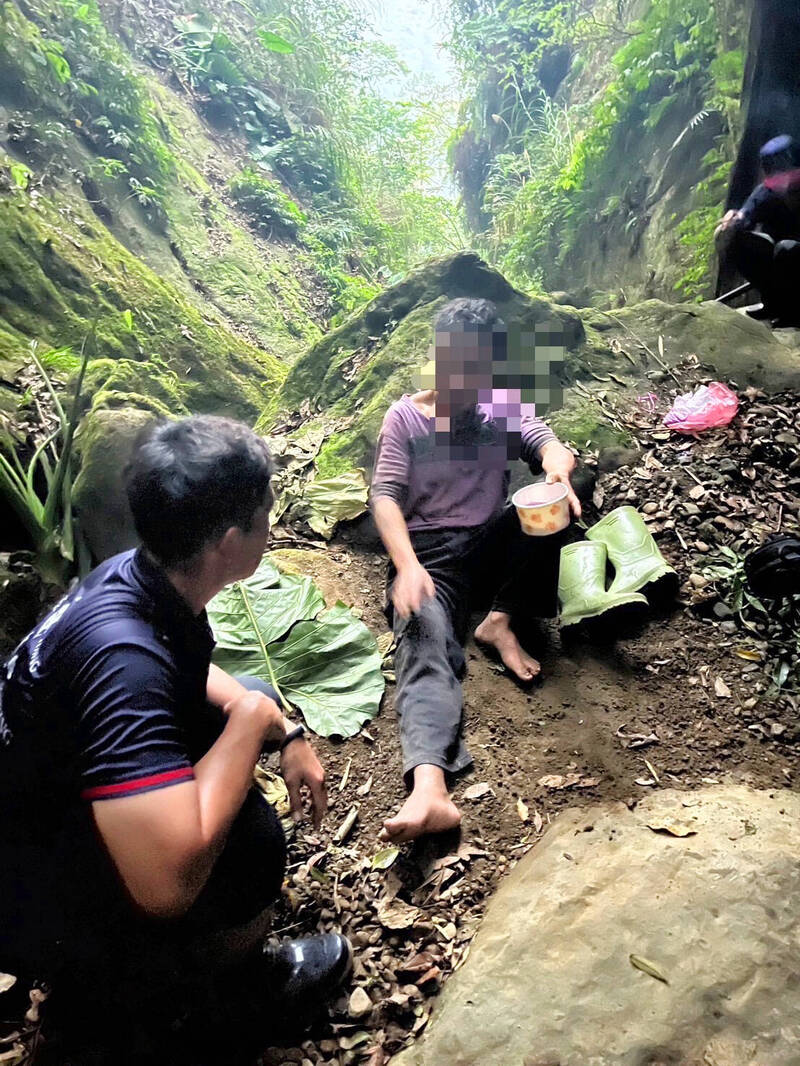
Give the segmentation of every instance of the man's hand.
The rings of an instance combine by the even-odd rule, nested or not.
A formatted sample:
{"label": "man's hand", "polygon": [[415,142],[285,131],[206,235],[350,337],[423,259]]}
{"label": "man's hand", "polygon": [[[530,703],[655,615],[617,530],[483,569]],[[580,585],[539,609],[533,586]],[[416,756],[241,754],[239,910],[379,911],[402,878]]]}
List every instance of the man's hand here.
{"label": "man's hand", "polygon": [[300,821],[303,815],[301,788],[304,784],[309,789],[312,805],[313,825],[318,828],[327,809],[327,791],[324,771],[312,747],[303,737],[291,741],[281,754],[281,772],[288,790],[294,821]]}
{"label": "man's hand", "polygon": [[242,694],[229,701],[223,708],[223,713],[230,718],[237,717],[257,723],[262,729],[263,745],[275,748],[284,739],[286,732],[283,715],[276,702],[261,692],[251,690],[247,690]]}
{"label": "man's hand", "polygon": [[575,518],[580,518],[582,511],[581,505],[571,485],[571,475],[575,466],[575,457],[572,452],[558,441],[553,440],[544,445],[541,452],[541,460],[542,468],[546,475],[546,484],[561,483],[567,487],[568,493],[567,498],[569,506]]}
{"label": "man's hand", "polygon": [[406,618],[419,610],[423,603],[434,597],[435,593],[434,583],[428,571],[416,560],[398,571],[392,585],[391,595],[393,604],[401,618]]}
{"label": "man's hand", "polygon": [[735,210],[729,210],[724,216],[718,225],[714,233],[714,239],[719,240],[723,238],[729,238],[743,221],[744,217],[741,211]]}

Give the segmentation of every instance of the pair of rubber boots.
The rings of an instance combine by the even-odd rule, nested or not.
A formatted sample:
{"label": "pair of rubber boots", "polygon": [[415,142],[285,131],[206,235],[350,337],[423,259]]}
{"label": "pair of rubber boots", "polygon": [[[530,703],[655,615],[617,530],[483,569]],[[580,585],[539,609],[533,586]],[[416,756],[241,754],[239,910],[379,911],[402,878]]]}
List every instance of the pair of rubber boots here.
{"label": "pair of rubber boots", "polygon": [[[666,562],[640,514],[632,506],[621,506],[612,511],[586,532],[587,540],[565,546],[561,551],[558,592],[561,607],[560,622],[562,627],[572,626],[622,608],[649,603],[644,591],[651,591],[658,585],[677,586],[677,576],[673,568]],[[609,559],[616,573],[610,586],[606,589],[606,572]]]}

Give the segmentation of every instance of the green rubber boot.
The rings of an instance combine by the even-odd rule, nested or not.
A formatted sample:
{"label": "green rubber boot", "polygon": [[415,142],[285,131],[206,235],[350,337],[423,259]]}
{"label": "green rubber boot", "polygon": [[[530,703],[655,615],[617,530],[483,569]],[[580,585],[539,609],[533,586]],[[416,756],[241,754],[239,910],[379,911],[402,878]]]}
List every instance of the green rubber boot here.
{"label": "green rubber boot", "polygon": [[605,544],[598,542],[583,541],[565,546],[561,551],[558,590],[561,608],[560,623],[562,627],[575,625],[614,609],[635,604],[648,605],[646,597],[636,592],[613,593],[605,589],[607,558]]}
{"label": "green rubber boot", "polygon": [[680,581],[674,569],[667,563],[642,517],[633,506],[620,506],[607,515],[587,531],[587,537],[594,542],[604,544],[615,571],[615,576],[609,589],[609,593],[639,592],[645,589],[652,592],[657,583],[673,594]]}

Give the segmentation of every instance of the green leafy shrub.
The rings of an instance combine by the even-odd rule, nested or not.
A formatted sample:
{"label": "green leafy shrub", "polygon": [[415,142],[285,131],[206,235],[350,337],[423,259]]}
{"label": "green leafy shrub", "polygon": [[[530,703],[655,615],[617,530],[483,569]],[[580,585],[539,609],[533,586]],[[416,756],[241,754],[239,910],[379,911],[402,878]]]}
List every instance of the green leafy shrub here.
{"label": "green leafy shrub", "polygon": [[230,180],[228,188],[233,199],[242,210],[246,212],[256,229],[266,236],[276,235],[281,236],[296,237],[307,221],[306,215],[281,187],[277,181],[265,177],[253,168],[247,168]]}
{"label": "green leafy shrub", "polygon": [[12,442],[6,441],[5,454],[0,450],[0,494],[16,514],[29,535],[35,554],[36,566],[45,581],[61,586],[81,553],[81,543],[73,520],[72,491],[75,476],[73,446],[75,433],[81,412],[81,396],[90,350],[85,340],[81,354],[72,402],[67,412],[45,367],[45,362],[55,366],[72,356],[71,348],[52,351],[40,358],[35,341],[30,346],[31,358],[45,385],[57,423],[54,431],[47,433],[35,448],[26,465],[21,461]]}

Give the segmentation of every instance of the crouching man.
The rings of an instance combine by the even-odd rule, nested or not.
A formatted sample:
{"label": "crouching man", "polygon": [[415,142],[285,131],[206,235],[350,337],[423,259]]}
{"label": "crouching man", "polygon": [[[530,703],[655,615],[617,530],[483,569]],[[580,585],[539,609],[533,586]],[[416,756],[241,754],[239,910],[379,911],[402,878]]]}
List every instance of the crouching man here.
{"label": "crouching man", "polygon": [[0,970],[51,984],[50,1015],[66,1044],[60,1061],[88,1047],[90,1062],[205,1062],[218,1035],[230,1053],[236,1038],[217,992],[251,997],[254,1019],[294,1017],[337,987],[349,967],[350,949],[345,938],[331,934],[263,949],[270,905],[280,892],[286,859],[284,835],[274,810],[250,787],[261,752],[280,750],[280,767],[299,818],[302,786],[307,786],[316,823],[327,809],[323,769],[301,728],[284,718],[269,688],[256,679],[231,677],[210,663],[214,642],[204,607],[225,585],[253,574],[267,547],[272,461],[265,443],[243,425],[213,416],[156,424],[138,444],[128,472],[128,497],[142,547],[107,560],[61,602],[20,645],[0,673]]}
{"label": "crouching man", "polygon": [[471,608],[484,600],[492,606],[474,633],[477,640],[493,649],[511,673],[524,682],[539,674],[539,663],[522,649],[511,622],[556,614],[559,555],[564,536],[527,537],[522,531],[515,510],[506,504],[510,459],[523,458],[535,472],[544,471],[549,482],[563,482],[573,514],[580,515],[580,505],[569,480],[576,460],[542,421],[520,403],[524,374],[508,354],[506,329],[493,302],[458,298],[444,307],[435,321],[435,388],[402,397],[389,409],[380,432],[371,496],[374,518],[390,559],[388,615],[394,622],[398,710],[406,783],[413,790],[396,817],[384,822],[383,838],[400,841],[458,826],[461,815],[447,793],[446,774],[462,770],[472,762],[461,736],[462,698],[460,682],[465,670],[463,646]]}

